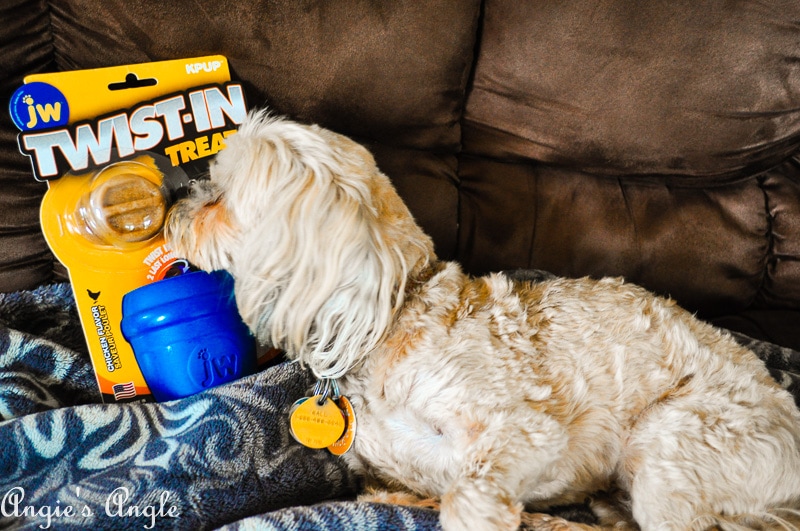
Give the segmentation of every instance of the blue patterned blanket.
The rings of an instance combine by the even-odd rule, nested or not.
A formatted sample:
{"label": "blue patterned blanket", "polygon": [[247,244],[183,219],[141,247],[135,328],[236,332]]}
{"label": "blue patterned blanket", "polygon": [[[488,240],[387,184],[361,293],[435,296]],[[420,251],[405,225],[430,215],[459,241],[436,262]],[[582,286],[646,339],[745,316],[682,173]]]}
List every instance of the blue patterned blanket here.
{"label": "blue patterned blanket", "polygon": [[[293,401],[304,395],[313,380],[296,364],[282,362],[257,374],[178,401],[159,404],[101,404],[68,284],[53,284],[34,291],[0,295],[0,529],[139,529],[412,530],[438,529],[437,513],[425,509],[356,502],[357,481],[336,456],[300,446],[289,435],[286,414]],[[800,353],[752,342],[780,381],[799,395]],[[581,520],[582,509],[568,508]]]}
{"label": "blue patterned blanket", "polygon": [[191,529],[238,528],[314,530],[319,529],[434,529],[437,525],[434,511],[354,502],[357,483],[340,460],[326,451],[310,450],[296,443],[289,434],[286,412],[295,400],[304,395],[313,381],[296,363],[282,363],[247,378],[181,400],[159,404],[101,404],[69,286],[60,283],[29,292],[0,295],[0,529]]}

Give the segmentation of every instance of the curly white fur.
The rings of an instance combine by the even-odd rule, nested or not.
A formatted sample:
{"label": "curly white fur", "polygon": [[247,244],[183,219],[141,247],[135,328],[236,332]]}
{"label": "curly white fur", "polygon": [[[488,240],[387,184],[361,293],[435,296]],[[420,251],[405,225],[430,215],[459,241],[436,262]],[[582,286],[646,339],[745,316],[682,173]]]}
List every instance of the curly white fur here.
{"label": "curly white fur", "polygon": [[[372,196],[376,184],[361,178],[365,172],[373,171],[374,163],[365,149],[347,139],[313,126],[304,126],[260,114],[243,124],[231,144],[211,167],[211,180],[196,183],[193,200],[180,204],[171,217],[192,225],[191,229],[168,224],[167,233],[178,249],[191,249],[193,263],[206,270],[229,269],[236,279],[236,297],[242,316],[258,337],[283,347],[293,357],[310,366],[319,378],[341,378],[359,359],[362,353],[373,349],[383,338],[400,304],[408,273],[431,252],[431,242],[425,237],[416,251],[400,240],[403,224],[380,231],[375,221],[381,216],[405,217],[407,213],[393,211],[402,205]],[[274,175],[292,176],[275,180]],[[258,264],[257,271],[247,264]]]}
{"label": "curly white fur", "polygon": [[[229,269],[236,281],[236,298],[242,316],[261,341],[283,348],[322,377],[338,378],[357,411],[358,433],[347,463],[373,478],[423,497],[439,498],[444,529],[516,529],[524,510],[577,501],[602,490],[617,489],[628,502],[609,514],[645,529],[731,529],[756,525],[778,529],[797,524],[800,505],[800,415],[790,395],[775,384],[760,360],[723,332],[701,322],[674,304],[618,279],[514,281],[501,274],[471,279],[454,263],[437,261],[433,248],[369,153],[351,140],[315,126],[305,126],[260,112],[252,114],[211,166],[209,182],[202,182],[171,211],[166,232],[176,251],[204,269]],[[525,522],[541,529],[591,529],[548,516],[525,514]],[[375,494],[375,499],[409,501],[408,495]]]}

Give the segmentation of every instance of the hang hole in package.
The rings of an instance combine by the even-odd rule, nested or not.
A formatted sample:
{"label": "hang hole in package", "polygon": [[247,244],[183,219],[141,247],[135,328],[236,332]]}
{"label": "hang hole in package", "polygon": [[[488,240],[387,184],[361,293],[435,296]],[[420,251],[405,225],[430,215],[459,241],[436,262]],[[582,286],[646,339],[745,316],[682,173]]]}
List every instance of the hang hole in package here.
{"label": "hang hole in package", "polygon": [[[30,75],[12,96],[10,110],[13,121],[21,131],[18,137],[20,151],[30,159],[34,177],[48,184],[41,206],[41,226],[52,252],[67,269],[103,402],[115,402],[163,400],[184,396],[192,391],[174,392],[150,385],[122,328],[124,296],[140,288],[194,274],[185,260],[175,256],[163,238],[163,225],[167,211],[194,178],[201,178],[208,168],[209,158],[224,148],[225,137],[233,134],[247,113],[242,85],[231,82],[227,59],[220,55],[104,68]],[[194,392],[223,381],[213,375],[214,360],[228,378],[243,375],[234,365],[211,359],[207,351],[190,353],[197,359],[179,362],[175,378],[197,379]],[[174,363],[155,368],[162,373],[177,369]],[[248,372],[254,364],[248,361],[242,367]]]}

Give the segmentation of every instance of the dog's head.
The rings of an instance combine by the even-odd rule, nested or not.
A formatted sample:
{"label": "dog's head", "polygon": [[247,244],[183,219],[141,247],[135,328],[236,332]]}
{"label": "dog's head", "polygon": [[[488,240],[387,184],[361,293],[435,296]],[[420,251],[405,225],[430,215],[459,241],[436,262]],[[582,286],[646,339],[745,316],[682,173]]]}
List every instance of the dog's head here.
{"label": "dog's head", "polygon": [[210,179],[196,182],[187,198],[178,202],[170,211],[166,225],[166,237],[178,254],[204,270],[227,269],[234,277],[237,303],[242,317],[261,341],[285,349],[288,355],[310,366],[319,377],[339,377],[382,339],[402,302],[407,279],[416,277],[434,257],[431,239],[419,228],[387,177],[379,171],[370,152],[352,140],[316,126],[303,125],[261,112],[252,112],[211,164]]}

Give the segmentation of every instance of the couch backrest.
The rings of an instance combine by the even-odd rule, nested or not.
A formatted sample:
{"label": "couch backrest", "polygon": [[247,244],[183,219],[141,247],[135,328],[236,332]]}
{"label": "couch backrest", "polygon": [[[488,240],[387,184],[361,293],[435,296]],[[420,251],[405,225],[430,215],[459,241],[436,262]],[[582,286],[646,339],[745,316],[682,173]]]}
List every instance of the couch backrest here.
{"label": "couch backrest", "polygon": [[[25,74],[216,54],[227,55],[235,78],[243,81],[251,107],[264,106],[302,121],[321,123],[368,145],[444,258],[457,258],[474,274],[503,268],[536,267],[567,275],[621,275],[708,313],[735,311],[753,306],[800,308],[800,25],[800,4],[796,0],[736,1],[711,0],[639,1],[394,0],[390,2],[263,0],[231,4],[214,0],[159,2],[143,0],[22,0],[0,6],[0,97],[6,102]],[[38,205],[45,186],[35,182],[15,143],[15,132],[6,113],[0,111],[0,292],[34,286],[52,278],[52,261],[38,229]]]}
{"label": "couch backrest", "polygon": [[465,151],[506,160],[534,160],[609,176],[660,175],[707,184],[711,181],[750,176],[775,165],[800,148],[800,128],[799,3],[793,0],[770,0],[765,2],[676,0],[656,2],[628,0],[561,2],[557,0],[522,2],[511,0],[487,0],[474,81],[465,114]]}
{"label": "couch backrest", "polygon": [[472,272],[522,266],[543,268],[564,275],[621,275],[709,314],[735,312],[754,305],[797,308],[800,304],[800,2],[794,0],[641,2],[636,0],[519,2],[515,0],[485,0],[479,52],[464,114],[463,152],[459,159],[461,207],[458,257]]}

